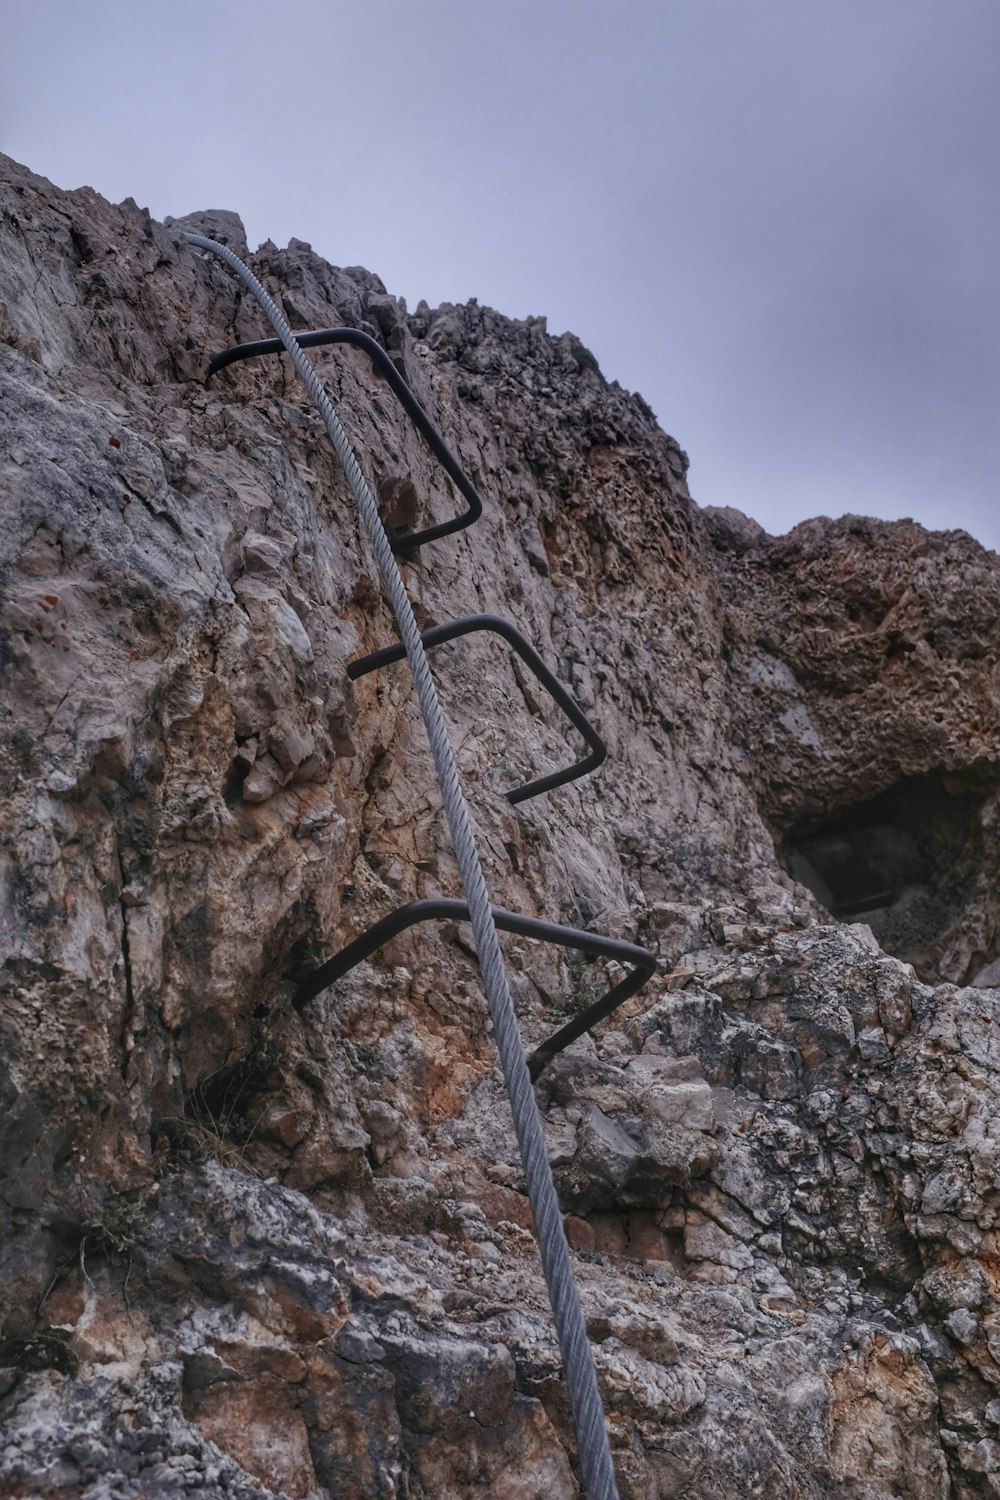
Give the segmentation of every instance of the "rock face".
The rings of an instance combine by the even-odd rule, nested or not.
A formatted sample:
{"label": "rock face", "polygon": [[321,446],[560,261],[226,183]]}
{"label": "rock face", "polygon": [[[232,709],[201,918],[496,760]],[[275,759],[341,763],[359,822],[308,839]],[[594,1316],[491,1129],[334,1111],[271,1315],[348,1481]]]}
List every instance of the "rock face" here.
{"label": "rock face", "polygon": [[[564,1388],[500,1079],[465,928],[414,928],[298,1014],[290,997],[307,969],[405,900],[460,892],[412,691],[399,665],[349,684],[348,661],[394,638],[375,568],[319,422],[281,359],[238,365],[206,383],[209,353],[268,332],[226,271],[184,246],[185,224],[246,248],[235,214],[202,214],[167,226],[85,189],[66,194],[3,158],[0,194],[0,736],[0,1262],[0,1494],[26,1497],[197,1496],[566,1500],[579,1493]],[[336,270],[298,240],[251,257],[296,327],[350,323],[383,343],[485,497],[483,520],[405,566],[422,624],[487,610],[511,617],[594,716],[612,752],[599,774],[512,809],[505,790],[566,760],[568,729],[495,637],[442,646],[433,659],[497,904],[646,943],[660,955],[657,975],[620,1013],[557,1059],[537,1084],[625,1497],[969,1497],[1000,1493],[1000,1125],[998,829],[1000,564],[967,536],[855,519],[809,522],[777,541],[732,510],[698,510],[686,495],[684,456],[640,398],[608,384],[579,340],[472,305],[408,311],[366,270]],[[339,347],[315,357],[394,527],[444,519],[460,502],[362,355]],[[527,1044],[534,1045],[610,980],[560,951],[504,938]]]}

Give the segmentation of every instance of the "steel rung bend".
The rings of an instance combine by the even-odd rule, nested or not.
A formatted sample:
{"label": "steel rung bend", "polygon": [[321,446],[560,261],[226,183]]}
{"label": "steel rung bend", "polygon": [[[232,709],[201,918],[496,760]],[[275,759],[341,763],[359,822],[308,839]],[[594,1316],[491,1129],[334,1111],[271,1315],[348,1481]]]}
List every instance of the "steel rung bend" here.
{"label": "steel rung bend", "polygon": [[[557,679],[528,640],[508,621],[491,613],[459,618],[421,633],[422,644],[428,649],[479,630],[490,631],[504,638],[537,678],[580,733],[590,748],[588,755],[564,769],[534,780],[505,794],[513,805],[581,777],[599,767],[607,757],[607,746],[572,696]],[[361,657],[348,664],[347,670],[349,678],[356,680],[378,668],[405,658],[405,648],[399,643]]]}
{"label": "steel rung bend", "polygon": [[[391,539],[392,550],[398,554],[407,554],[426,544],[465,529],[481,517],[483,506],[481,498],[437,428],[418,401],[391,358],[377,341],[361,330],[343,327],[295,333],[294,337],[301,348],[340,343],[348,344],[363,350],[390,386],[413,424],[427,442],[433,454],[467,502],[467,510],[452,520]],[[211,359],[208,372],[209,377],[233,363],[260,355],[288,352],[280,339],[269,339],[244,344],[216,354]]]}
{"label": "steel rung bend", "polygon": [[[591,957],[608,957],[633,965],[632,973],[543,1042],[529,1057],[528,1066],[533,1082],[557,1053],[609,1015],[642,987],[655,969],[655,955],[631,943],[516,913],[494,906],[490,909],[496,929],[583,952]],[[420,922],[439,919],[469,921],[469,903],[455,898],[433,898],[413,901],[382,918],[320,966],[299,986],[292,999],[296,1008],[301,1008],[395,937]]]}

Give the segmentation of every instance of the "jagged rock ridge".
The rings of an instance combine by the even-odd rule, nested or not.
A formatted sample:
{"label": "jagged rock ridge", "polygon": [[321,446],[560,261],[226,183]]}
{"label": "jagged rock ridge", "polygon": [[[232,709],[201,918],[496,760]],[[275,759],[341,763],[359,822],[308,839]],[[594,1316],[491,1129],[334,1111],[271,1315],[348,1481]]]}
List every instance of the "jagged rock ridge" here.
{"label": "jagged rock ridge", "polygon": [[[407,674],[398,667],[349,685],[345,663],[393,636],[372,563],[320,425],[281,360],[236,367],[205,385],[208,353],[264,331],[232,279],[135,206],[57,190],[4,158],[0,218],[0,632],[3,811],[0,851],[0,1192],[4,1322],[0,1342],[0,1490],[9,1495],[114,1496],[567,1497],[577,1494],[568,1417],[501,1085],[462,928],[410,932],[299,1016],[289,1004],[296,977],[397,903],[458,888]],[[538,1086],[604,1391],[623,1496],[975,1497],[998,1485],[996,1017],[996,971],[997,561],[966,536],[855,519],[811,522],[775,541],[732,511],[698,511],[686,494],[684,457],[641,399],[606,383],[580,340],[473,305],[408,312],[367,270],[336,270],[298,241],[251,257],[297,327],[350,322],[383,342],[485,496],[486,516],[407,567],[422,623],[487,609],[512,616],[595,716],[612,752],[600,775],[513,810],[503,790],[564,756],[564,729],[495,640],[465,640],[434,657],[498,903],[655,945],[659,974],[620,1016],[555,1063]],[[446,516],[456,499],[361,356],[340,350],[316,356],[393,525]],[[527,1041],[605,981],[549,949],[506,942]],[[245,250],[235,214],[187,220]]]}

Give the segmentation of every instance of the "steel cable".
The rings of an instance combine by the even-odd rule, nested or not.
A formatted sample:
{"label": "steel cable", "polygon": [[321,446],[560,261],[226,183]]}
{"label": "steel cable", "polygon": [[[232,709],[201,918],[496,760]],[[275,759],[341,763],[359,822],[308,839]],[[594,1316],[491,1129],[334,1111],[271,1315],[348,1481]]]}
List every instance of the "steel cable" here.
{"label": "steel cable", "polygon": [[485,993],[513,1117],[542,1264],[563,1361],[586,1500],[619,1500],[601,1398],[538,1112],[475,837],[429,665],[406,589],[373,495],[329,397],[280,310],[250,269],[227,247],[201,235],[185,233],[186,241],[221,258],[247,287],[271,323],[315,403],[357,503],[364,527],[382,573],[416,688],[469,909]]}

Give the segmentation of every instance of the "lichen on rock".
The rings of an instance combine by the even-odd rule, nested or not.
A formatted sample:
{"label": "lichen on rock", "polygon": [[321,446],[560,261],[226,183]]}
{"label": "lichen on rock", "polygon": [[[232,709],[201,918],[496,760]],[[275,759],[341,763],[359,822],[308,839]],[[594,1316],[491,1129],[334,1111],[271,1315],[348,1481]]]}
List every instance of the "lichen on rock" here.
{"label": "lichen on rock", "polygon": [[[0,1493],[76,1497],[198,1496],[567,1500],[579,1493],[569,1412],[513,1134],[466,931],[459,923],[411,929],[300,1012],[291,1001],[302,975],[398,904],[461,891],[406,668],[348,680],[347,662],[394,639],[391,619],[323,428],[281,358],[237,365],[206,382],[211,352],[267,333],[232,279],[183,243],[185,225],[246,248],[237,215],[217,211],[159,225],[135,205],[57,189],[0,158],[0,673]],[[811,521],[776,540],[730,507],[699,511],[685,489],[686,458],[639,397],[607,383],[579,339],[472,304],[409,312],[370,271],[335,268],[297,240],[249,257],[296,327],[350,323],[382,342],[484,496],[483,520],[404,564],[421,626],[488,609],[513,618],[597,723],[611,756],[597,775],[512,809],[504,791],[564,761],[566,726],[496,639],[472,637],[436,650],[434,664],[497,905],[646,943],[659,957],[647,987],[544,1071],[537,1088],[606,1407],[622,1497],[974,1497],[1000,1488],[1000,1311],[998,1307],[997,791],[1000,565],[968,536],[855,518]],[[444,520],[460,501],[363,357],[338,347],[315,356],[391,525]],[[564,952],[508,936],[503,941],[526,1044],[532,1047],[615,977]]]}

